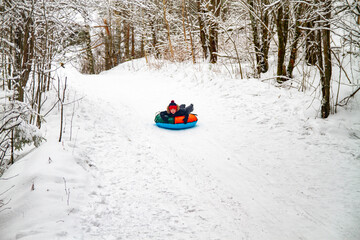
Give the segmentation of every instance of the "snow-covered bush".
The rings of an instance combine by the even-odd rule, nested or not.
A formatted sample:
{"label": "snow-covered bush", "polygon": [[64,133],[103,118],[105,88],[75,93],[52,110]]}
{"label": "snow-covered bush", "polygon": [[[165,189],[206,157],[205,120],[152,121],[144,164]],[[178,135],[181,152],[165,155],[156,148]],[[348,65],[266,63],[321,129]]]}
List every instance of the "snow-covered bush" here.
{"label": "snow-covered bush", "polygon": [[0,176],[10,163],[11,165],[14,161],[14,150],[22,150],[26,145],[34,144],[37,148],[44,139],[42,136],[40,130],[36,126],[29,124],[30,117],[33,112],[28,104],[23,103],[18,101],[9,101],[5,98],[3,102],[0,105],[0,119],[1,123],[0,128]]}
{"label": "snow-covered bush", "polygon": [[41,133],[37,127],[33,125],[29,124],[22,120],[21,124],[16,127],[15,126],[14,137],[14,146],[16,150],[22,150],[25,145],[35,144],[33,145],[36,147],[38,147],[44,139]]}

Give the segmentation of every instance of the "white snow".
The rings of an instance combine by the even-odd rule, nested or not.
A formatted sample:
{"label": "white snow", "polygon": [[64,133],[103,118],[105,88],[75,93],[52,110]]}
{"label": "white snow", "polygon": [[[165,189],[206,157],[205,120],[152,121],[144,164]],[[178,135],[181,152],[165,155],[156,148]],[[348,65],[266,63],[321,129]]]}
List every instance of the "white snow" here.
{"label": "white snow", "polygon": [[[268,81],[262,82],[256,79],[232,79],[203,62],[196,65],[167,63],[163,66],[148,68],[143,59],[125,64],[99,75],[90,76],[80,75],[68,65],[62,74],[68,76],[69,88],[67,102],[85,97],[74,105],[66,105],[65,133],[62,143],[57,143],[60,117],[58,113],[50,115],[44,128],[48,141],[19,160],[0,178],[0,199],[7,204],[0,209],[0,240],[21,239],[124,239],[128,240],[151,239],[207,239],[287,240],[291,239],[326,240],[359,240],[360,236],[360,100],[358,95],[347,108],[340,108],[339,113],[324,120],[316,117],[320,102],[294,89],[276,87]],[[193,103],[199,122],[195,128],[181,131],[174,131],[157,128],[153,121],[156,112],[164,110],[171,100],[187,104]]]}

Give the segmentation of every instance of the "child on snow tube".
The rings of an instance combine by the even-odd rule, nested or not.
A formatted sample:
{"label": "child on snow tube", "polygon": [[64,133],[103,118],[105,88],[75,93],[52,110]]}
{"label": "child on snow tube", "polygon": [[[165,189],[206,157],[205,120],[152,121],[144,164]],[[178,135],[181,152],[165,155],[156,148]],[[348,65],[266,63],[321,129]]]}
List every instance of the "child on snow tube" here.
{"label": "child on snow tube", "polygon": [[168,106],[166,111],[160,112],[160,116],[162,119],[164,123],[169,123],[169,118],[174,118],[178,116],[185,116],[183,120],[184,124],[186,124],[188,120],[190,112],[192,112],[194,108],[193,109],[193,104],[191,104],[187,107],[185,107],[185,104],[180,105],[180,106],[175,103],[173,99],[170,104]]}
{"label": "child on snow tube", "polygon": [[173,101],[171,101],[171,102],[168,106],[166,111],[161,112],[155,116],[155,121],[157,126],[162,128],[179,130],[194,127],[196,124],[198,119],[197,119],[196,115],[192,114],[189,113],[193,111],[193,104],[191,104],[187,107],[183,104],[179,106]]}

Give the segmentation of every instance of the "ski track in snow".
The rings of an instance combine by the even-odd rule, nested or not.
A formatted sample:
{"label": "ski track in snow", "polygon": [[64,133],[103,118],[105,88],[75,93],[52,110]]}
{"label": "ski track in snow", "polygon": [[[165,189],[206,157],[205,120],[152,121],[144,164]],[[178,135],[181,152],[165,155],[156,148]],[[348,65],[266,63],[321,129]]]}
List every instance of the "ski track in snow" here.
{"label": "ski track in snow", "polygon": [[[308,119],[303,115],[308,99],[303,100],[304,106],[290,103],[300,96],[291,96],[296,92],[276,88],[257,81],[225,81],[221,84],[180,81],[183,76],[163,76],[159,73],[150,72],[146,76],[140,72],[131,73],[119,68],[103,75],[90,77],[83,77],[72,84],[87,95],[76,112],[78,122],[87,124],[73,127],[78,128],[74,153],[80,162],[86,161],[90,172],[94,177],[90,184],[89,200],[80,210],[85,239],[248,239],[255,240],[272,239],[276,240],[301,239],[341,239],[356,240],[360,235],[360,191],[353,191],[359,188],[360,152],[356,141],[341,141],[325,130],[331,126],[331,121]],[[172,98],[179,103],[195,103],[195,113],[199,114],[198,127],[182,131],[171,131],[158,128],[152,122],[156,111],[163,110]]]}

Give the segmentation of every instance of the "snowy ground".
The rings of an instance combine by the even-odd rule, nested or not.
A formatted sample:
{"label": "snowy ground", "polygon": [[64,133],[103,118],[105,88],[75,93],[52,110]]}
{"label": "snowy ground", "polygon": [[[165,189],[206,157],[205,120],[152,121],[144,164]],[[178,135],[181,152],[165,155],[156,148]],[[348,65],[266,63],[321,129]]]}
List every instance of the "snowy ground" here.
{"label": "snowy ground", "polygon": [[[7,171],[0,181],[0,199],[9,203],[0,210],[0,239],[109,239],[137,240],[141,239],[228,240],[232,239],[267,240],[305,239],[310,240],[359,240],[360,236],[360,102],[359,97],[348,110],[340,109],[340,113],[325,120],[315,119],[318,102],[310,106],[312,98],[292,89],[276,88],[267,81],[231,79],[215,74],[206,64],[195,66],[169,64],[160,70],[148,69],[142,62],[136,61],[96,76],[83,76],[69,69],[65,73],[70,83],[69,101],[86,96],[81,101],[67,107],[65,134],[63,144],[57,144],[59,116],[50,116],[45,127],[48,141],[39,148],[25,156]],[[178,103],[193,104],[200,120],[196,128],[181,131],[173,131],[157,128],[153,121],[156,112],[164,109],[173,98]]]}

